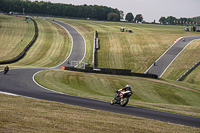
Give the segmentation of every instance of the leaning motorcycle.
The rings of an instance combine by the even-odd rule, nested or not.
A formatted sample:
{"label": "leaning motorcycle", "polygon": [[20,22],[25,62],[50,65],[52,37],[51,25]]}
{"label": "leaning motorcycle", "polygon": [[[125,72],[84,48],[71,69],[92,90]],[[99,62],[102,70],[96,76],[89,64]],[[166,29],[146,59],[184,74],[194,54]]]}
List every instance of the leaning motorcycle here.
{"label": "leaning motorcycle", "polygon": [[114,103],[119,104],[122,106],[126,106],[128,104],[130,96],[132,95],[132,92],[126,93],[124,94],[121,90],[120,92],[116,91],[115,96],[111,101],[111,105],[116,104]]}
{"label": "leaning motorcycle", "polygon": [[9,70],[4,70],[4,76],[8,71]]}

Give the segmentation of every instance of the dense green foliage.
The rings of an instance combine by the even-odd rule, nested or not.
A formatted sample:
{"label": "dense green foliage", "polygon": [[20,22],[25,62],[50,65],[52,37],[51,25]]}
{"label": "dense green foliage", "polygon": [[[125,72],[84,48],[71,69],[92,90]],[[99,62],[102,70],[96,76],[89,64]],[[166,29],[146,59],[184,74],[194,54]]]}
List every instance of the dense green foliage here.
{"label": "dense green foliage", "polygon": [[110,21],[118,21],[119,20],[119,16],[115,13],[109,13],[107,17],[107,20]]}
{"label": "dense green foliage", "polygon": [[0,11],[7,12],[7,13],[12,11],[13,12],[23,12],[23,8],[24,8],[26,13],[42,14],[51,15],[61,16],[70,17],[87,18],[91,18],[99,20],[107,20],[107,15],[112,12],[112,13],[116,13],[119,17],[117,18],[120,18],[120,13],[118,9],[114,9],[109,7],[103,6],[99,6],[95,5],[93,6],[89,5],[89,6],[85,4],[86,5],[79,5],[77,6],[69,4],[54,3],[41,1],[42,2],[36,2],[38,1],[32,2],[28,0],[25,1],[21,0],[1,0],[0,3]]}
{"label": "dense green foliage", "polygon": [[132,13],[128,13],[126,16],[125,20],[129,21],[127,22],[132,22],[134,18],[134,17]]}
{"label": "dense green foliage", "polygon": [[188,18],[179,18],[179,19],[172,16],[168,16],[167,18],[163,17],[160,18],[159,21],[161,24],[169,24],[173,25],[177,24],[181,25],[185,24],[188,25],[192,25],[198,23],[200,23],[200,17]]}

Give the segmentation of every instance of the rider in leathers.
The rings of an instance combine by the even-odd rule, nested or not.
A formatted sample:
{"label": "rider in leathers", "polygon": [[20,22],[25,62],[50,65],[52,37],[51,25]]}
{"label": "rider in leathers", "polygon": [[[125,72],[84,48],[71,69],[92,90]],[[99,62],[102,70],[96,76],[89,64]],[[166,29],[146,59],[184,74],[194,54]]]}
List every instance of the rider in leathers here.
{"label": "rider in leathers", "polygon": [[133,94],[132,93],[131,88],[129,85],[126,85],[124,88],[120,89],[117,91],[116,92],[118,95],[117,94],[115,98],[116,100],[122,90],[125,90],[125,92],[122,92],[121,97],[121,101],[123,101],[123,95],[129,93]]}
{"label": "rider in leathers", "polygon": [[7,65],[4,69],[5,72],[7,73],[9,71],[9,67]]}

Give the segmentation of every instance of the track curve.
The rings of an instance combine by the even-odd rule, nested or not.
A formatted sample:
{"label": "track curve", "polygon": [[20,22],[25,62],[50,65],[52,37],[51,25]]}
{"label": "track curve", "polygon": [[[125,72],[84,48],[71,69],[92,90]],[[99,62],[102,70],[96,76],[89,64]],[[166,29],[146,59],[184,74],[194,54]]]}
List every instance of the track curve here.
{"label": "track curve", "polygon": [[[17,94],[18,95],[23,96],[40,99],[59,102],[78,106],[101,110],[124,114],[132,115],[142,117],[153,119],[161,121],[179,124],[196,127],[200,128],[200,118],[197,118],[188,116],[180,115],[158,111],[147,109],[130,106],[123,107],[116,105],[111,106],[110,103],[102,101],[91,99],[73,96],[53,91],[47,89],[36,84],[33,79],[33,75],[38,72],[43,70],[47,70],[48,69],[38,68],[29,68],[25,69],[11,69],[7,75],[3,75],[3,72],[0,72],[0,91]],[[67,60],[71,60],[71,59],[79,61],[83,59],[85,49],[84,38],[80,35],[81,34],[72,27],[64,23],[58,21],[54,21],[54,22],[59,24],[65,28],[71,35],[75,40],[73,42],[72,52],[71,53]],[[60,65],[54,68],[59,68],[64,64],[65,66],[66,61]],[[75,44],[76,39],[79,40]],[[80,48],[75,48],[75,47],[79,47]]]}

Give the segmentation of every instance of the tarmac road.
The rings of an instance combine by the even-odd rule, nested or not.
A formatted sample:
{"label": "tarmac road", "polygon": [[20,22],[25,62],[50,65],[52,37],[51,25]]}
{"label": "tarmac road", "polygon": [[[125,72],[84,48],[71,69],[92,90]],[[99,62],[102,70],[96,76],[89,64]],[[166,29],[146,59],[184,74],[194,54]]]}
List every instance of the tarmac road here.
{"label": "tarmac road", "polygon": [[[109,111],[117,113],[125,114],[142,117],[153,119],[161,121],[179,124],[196,127],[200,128],[200,118],[191,117],[158,111],[147,109],[130,106],[122,107],[118,105],[112,105],[111,106],[109,102],[100,101],[92,99],[85,98],[73,96],[52,91],[42,87],[36,84],[33,79],[34,79],[34,75],[38,72],[43,70],[47,70],[48,69],[36,68],[29,68],[25,69],[13,69],[8,72],[5,76],[1,70],[0,75],[0,91],[2,92],[6,92],[28,97],[46,100],[59,102],[78,106],[90,108],[100,110]],[[83,47],[85,47],[83,43],[84,43],[84,39],[82,38],[83,40],[80,41],[75,44],[73,44],[73,51],[68,58],[68,60],[72,59],[73,57],[73,60],[81,60],[85,49]],[[66,24],[62,23],[59,24],[61,25],[67,29],[69,33],[74,32],[74,34],[71,34],[73,38],[77,35],[79,36],[77,31],[70,27]],[[66,61],[61,64],[55,68],[60,68],[63,64],[65,65]],[[78,48],[79,46],[83,48],[74,49],[76,44]]]}
{"label": "tarmac road", "polygon": [[[190,42],[196,39],[200,39],[200,36],[190,36],[186,37],[183,37],[181,38],[164,53],[160,58],[155,61],[155,64],[150,65],[152,66],[144,73],[149,73],[158,75],[158,77],[161,77],[163,74],[171,64],[176,58],[184,49]],[[182,40],[185,39],[185,41]]]}

